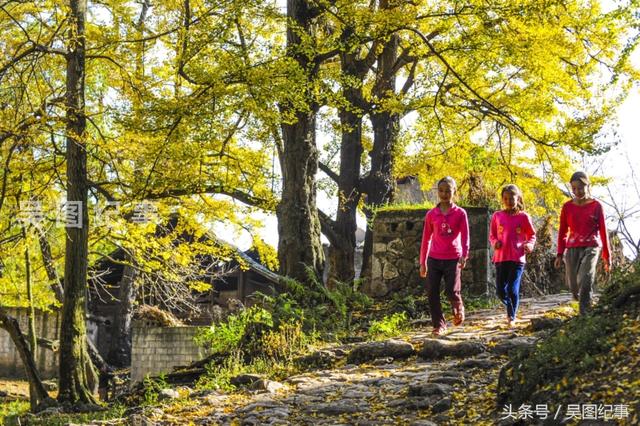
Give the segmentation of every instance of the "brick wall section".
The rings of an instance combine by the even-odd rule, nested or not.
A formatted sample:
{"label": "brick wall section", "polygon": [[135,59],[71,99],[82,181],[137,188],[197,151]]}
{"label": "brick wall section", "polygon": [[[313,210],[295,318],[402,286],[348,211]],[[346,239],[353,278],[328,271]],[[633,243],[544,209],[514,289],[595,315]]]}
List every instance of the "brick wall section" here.
{"label": "brick wall section", "polygon": [[[425,280],[419,277],[419,255],[424,219],[427,209],[383,211],[376,213],[373,229],[373,250],[371,279],[366,281],[363,290],[368,294],[375,297],[382,297],[397,291],[409,288],[423,288]],[[493,282],[492,271],[490,267],[490,251],[488,237],[491,212],[486,208],[465,207],[468,217],[470,229],[470,249],[469,260],[462,274],[462,286],[473,294],[483,294],[487,292],[489,283]]]}
{"label": "brick wall section", "polygon": [[[9,378],[27,378],[18,352],[8,332],[0,329],[0,377]],[[36,336],[53,340],[57,340],[60,319],[57,311],[46,312],[36,311]],[[58,354],[39,346],[35,362],[43,379],[49,379],[57,376],[58,372],[57,366],[58,360]],[[9,315],[17,319],[20,325],[21,330],[24,334],[28,334],[28,312],[26,308],[6,308]]]}
{"label": "brick wall section", "polygon": [[148,375],[155,375],[172,372],[175,366],[184,366],[207,356],[204,350],[195,344],[194,338],[200,327],[187,326],[173,327],[163,327],[137,322],[133,324],[132,343],[131,384],[141,381]]}

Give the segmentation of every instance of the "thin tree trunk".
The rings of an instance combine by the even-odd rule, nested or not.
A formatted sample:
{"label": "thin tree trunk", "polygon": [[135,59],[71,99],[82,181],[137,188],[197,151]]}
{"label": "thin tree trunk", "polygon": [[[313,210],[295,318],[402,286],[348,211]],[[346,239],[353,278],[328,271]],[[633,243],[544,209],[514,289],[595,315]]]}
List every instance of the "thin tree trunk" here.
{"label": "thin tree trunk", "polygon": [[[86,342],[86,325],[85,320],[87,281],[88,241],[87,181],[85,133],[86,124],[84,95],[85,83],[85,34],[86,0],[70,0],[71,12],[71,29],[69,33],[69,46],[67,55],[66,130],[67,193],[68,213],[76,213],[66,225],[65,279],[60,340],[60,377],[58,401],[73,404],[82,403],[94,405],[96,401],[89,387],[90,380],[95,381],[96,374],[90,359]],[[77,210],[70,210],[71,203],[76,203]]]}
{"label": "thin tree trunk", "polygon": [[280,159],[283,178],[282,198],[276,210],[279,236],[278,252],[281,274],[304,281],[308,280],[304,265],[311,267],[319,277],[322,273],[324,258],[320,237],[321,232],[316,203],[316,191],[315,178],[318,167],[318,151],[316,146],[315,131],[317,106],[312,97],[312,85],[317,73],[317,68],[309,58],[299,32],[309,35],[312,31],[313,12],[306,0],[287,0],[287,13],[289,20],[287,31],[287,40],[288,54],[307,75],[307,86],[304,90],[308,105],[306,110],[293,111],[293,107],[285,102],[280,106],[285,114],[294,112],[296,121],[292,124],[282,123],[283,143],[283,152]]}
{"label": "thin tree trunk", "polygon": [[[22,227],[22,233],[25,244],[25,250],[24,254],[25,258],[25,270],[27,297],[29,306],[28,313],[28,335],[31,354],[35,363],[38,349],[35,322],[35,316],[31,272],[31,268],[29,248],[29,238],[24,224]],[[32,411],[35,411],[39,401],[39,397],[36,389],[34,383],[30,381],[30,406]]]}
{"label": "thin tree trunk", "polygon": [[[370,276],[371,259],[373,247],[373,237],[372,228],[373,210],[377,207],[388,203],[392,198],[395,185],[392,173],[393,169],[393,155],[392,151],[398,136],[400,117],[399,113],[384,111],[377,113],[371,113],[371,119],[374,136],[374,142],[373,149],[370,154],[371,160],[371,169],[364,185],[367,195],[365,213],[367,217],[367,225],[363,255],[363,262],[361,276],[366,277]],[[378,60],[378,69],[377,82],[374,89],[374,98],[383,99],[396,92],[396,78],[394,68],[397,59],[398,41],[398,35],[393,35],[386,44]]]}
{"label": "thin tree trunk", "polygon": [[38,238],[43,262],[50,284],[50,286],[54,292],[57,300],[62,303],[64,298],[64,291],[57,273],[55,269],[51,248],[44,231],[42,230],[38,230],[39,233]]}
{"label": "thin tree trunk", "polygon": [[[136,269],[130,266],[135,260],[129,252],[125,251],[125,263],[122,278],[119,284],[119,296],[120,302],[111,331],[111,342],[107,360],[110,364],[120,367],[130,366],[132,345],[131,338],[131,327],[137,290],[135,283]],[[147,15],[150,5],[150,0],[144,0],[141,5],[140,15],[135,25],[135,37],[143,39]],[[137,79],[142,81],[144,74],[144,64],[145,42],[136,45],[135,58],[135,74]],[[143,105],[139,97],[135,96],[133,102],[134,117],[136,121],[142,118]],[[139,186],[138,177],[137,175],[135,188]]]}
{"label": "thin tree trunk", "polygon": [[[355,269],[354,260],[355,256],[357,223],[356,221],[357,209],[361,196],[359,185],[361,166],[361,155],[363,151],[362,140],[362,113],[359,107],[364,103],[361,85],[348,86],[343,89],[343,94],[348,103],[348,107],[340,110],[340,118],[342,127],[340,153],[340,172],[338,178],[338,208],[335,222],[332,227],[337,237],[336,241],[332,241],[329,250],[330,272],[328,283],[331,287],[336,281],[349,282],[355,278]],[[357,53],[342,53],[341,58],[341,65],[343,74],[349,77],[346,81],[362,81],[367,69],[357,58]],[[351,34],[350,30],[345,30],[344,38],[348,38]]]}

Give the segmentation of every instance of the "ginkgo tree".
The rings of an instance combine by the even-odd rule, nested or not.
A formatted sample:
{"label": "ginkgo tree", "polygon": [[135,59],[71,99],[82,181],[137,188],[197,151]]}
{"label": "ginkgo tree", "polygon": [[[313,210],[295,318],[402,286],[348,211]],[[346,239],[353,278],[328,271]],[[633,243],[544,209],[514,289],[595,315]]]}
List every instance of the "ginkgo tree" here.
{"label": "ginkgo tree", "polygon": [[[324,259],[319,237],[322,231],[331,241],[332,280],[349,281],[354,277],[355,217],[360,208],[371,218],[376,208],[392,200],[395,176],[417,174],[426,185],[445,174],[454,175],[464,186],[482,180],[489,193],[508,180],[519,183],[539,210],[556,208],[560,199],[551,184],[570,173],[572,153],[601,151],[594,139],[635,76],[627,60],[636,43],[637,1],[630,1],[606,12],[595,2],[576,0],[545,4],[532,0],[447,2],[289,0],[284,11],[271,1],[102,1],[71,0],[67,3],[10,1],[0,4],[0,28],[3,32],[0,74],[2,180],[0,208],[3,248],[21,239],[20,256],[49,252],[31,277],[32,289],[55,287],[55,275],[65,280],[65,289],[49,293],[50,302],[63,297],[60,401],[94,403],[89,387],[92,373],[83,325],[89,263],[117,246],[128,251],[124,262],[132,271],[125,298],[135,300],[135,279],[164,264],[163,276],[176,279],[175,267],[186,265],[193,257],[164,258],[169,242],[153,243],[154,225],[135,228],[131,211],[138,203],[152,202],[163,217],[177,210],[191,225],[226,222],[250,231],[260,225],[249,217],[255,210],[277,212],[279,236],[278,259],[281,273],[304,281],[308,266],[319,275]],[[19,208],[19,200],[31,198],[81,203],[82,226],[59,233],[24,234],[12,217]],[[335,218],[317,208],[318,168],[333,180],[338,209]],[[112,228],[99,225],[92,208],[107,203],[123,207]],[[6,252],[7,270],[28,270],[27,264]],[[212,245],[193,249],[191,253],[225,256]],[[371,254],[372,237],[370,226],[365,239],[365,271]],[[327,129],[334,143],[318,144],[318,129]],[[123,319],[130,315],[131,303],[123,303]],[[117,326],[126,340],[127,321]],[[274,168],[274,155],[280,164],[279,174]]]}
{"label": "ginkgo tree", "polygon": [[[482,175],[494,195],[501,185],[508,182],[519,183],[525,191],[535,214],[556,210],[563,194],[555,188],[572,173],[572,153],[593,154],[609,148],[598,141],[598,133],[611,118],[615,107],[626,94],[635,75],[627,61],[627,53],[635,47],[637,34],[625,30],[634,22],[637,5],[627,4],[605,13],[597,3],[566,2],[561,5],[540,8],[529,2],[511,3],[498,10],[485,10],[482,21],[470,14],[459,17],[461,22],[470,22],[467,31],[456,36],[454,48],[446,50],[436,68],[422,74],[416,83],[421,88],[413,102],[418,116],[411,135],[404,135],[405,143],[416,154],[403,163],[402,168],[421,176],[428,187],[437,176],[449,173],[464,180],[469,172]],[[464,47],[463,40],[468,40],[482,55],[474,58]],[[429,84],[440,76],[441,82],[431,94]],[[434,49],[441,42],[436,38],[433,42]],[[431,80],[421,80],[431,74]]]}
{"label": "ginkgo tree", "polygon": [[[328,114],[330,125],[340,139],[322,159],[321,168],[336,183],[338,203],[337,218],[348,216],[351,225],[345,228],[340,221],[324,220],[336,241],[353,241],[355,209],[360,204],[371,218],[372,208],[392,200],[394,176],[418,174],[426,188],[443,175],[453,175],[468,186],[473,175],[480,176],[492,195],[507,181],[519,183],[527,190],[527,198],[544,209],[556,209],[562,193],[552,188],[569,173],[572,153],[590,154],[607,148],[598,144],[597,135],[629,88],[635,76],[627,57],[637,44],[637,33],[630,29],[637,25],[638,2],[628,2],[605,12],[597,2],[574,1],[544,6],[535,1],[501,2],[380,2],[373,7],[369,2],[320,2],[329,13],[327,21],[341,58],[326,63],[329,92],[327,105],[334,109],[335,115]],[[337,279],[350,280],[354,273],[352,262],[338,262],[349,258],[338,245],[333,246]],[[365,241],[364,270],[371,253],[370,227]],[[370,134],[361,131],[365,117],[371,122]],[[362,170],[356,173],[358,155],[363,155]]]}
{"label": "ginkgo tree", "polygon": [[[150,273],[150,267],[177,283],[176,268],[202,255],[227,258],[229,253],[212,244],[190,250],[174,262],[158,262],[170,247],[153,242],[149,228],[135,229],[134,225],[100,228],[92,212],[94,207],[105,202],[130,206],[144,200],[154,202],[157,209],[166,213],[175,205],[188,205],[187,221],[202,223],[229,221],[247,227],[238,207],[228,198],[221,199],[211,194],[248,200],[265,208],[272,208],[267,156],[263,150],[243,144],[236,135],[244,126],[241,115],[223,106],[227,103],[240,104],[220,92],[223,102],[192,110],[189,102],[194,91],[172,66],[180,53],[179,35],[183,28],[183,9],[170,2],[159,4],[152,25],[144,25],[150,3],[111,2],[92,4],[73,1],[68,6],[55,3],[8,2],[2,5],[2,26],[15,36],[7,43],[2,62],[3,93],[6,118],[2,127],[3,197],[22,190],[13,179],[18,164],[29,170],[35,157],[46,166],[47,174],[31,169],[56,201],[78,202],[81,226],[66,228],[58,241],[67,244],[66,253],[59,258],[54,250],[41,267],[65,280],[65,290],[57,292],[63,297],[59,401],[67,403],[94,403],[89,386],[93,376],[84,327],[84,300],[87,296],[87,267],[99,255],[109,254],[109,247],[124,246],[135,260],[128,262],[143,274]],[[5,243],[12,242],[15,228],[8,205],[4,204],[1,215],[7,222]],[[21,266],[12,255],[2,259],[14,269]],[[12,286],[20,277],[8,276]],[[123,213],[125,222],[130,222],[131,214]],[[53,293],[49,293],[49,302],[54,303]],[[30,152],[34,157],[30,160],[24,152]],[[238,168],[246,160],[248,167]]]}

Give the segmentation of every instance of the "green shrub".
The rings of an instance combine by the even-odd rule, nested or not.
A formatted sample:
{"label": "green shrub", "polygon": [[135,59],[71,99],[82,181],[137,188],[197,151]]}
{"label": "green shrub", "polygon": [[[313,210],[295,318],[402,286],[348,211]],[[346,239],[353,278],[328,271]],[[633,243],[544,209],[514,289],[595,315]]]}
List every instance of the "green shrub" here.
{"label": "green shrub", "polygon": [[222,354],[234,352],[240,352],[249,348],[245,347],[256,340],[264,330],[273,328],[273,319],[271,313],[263,308],[258,306],[253,306],[228,317],[226,321],[219,324],[214,324],[207,328],[204,328],[197,333],[195,340],[197,344],[208,349],[214,354],[218,353]]}
{"label": "green shrub", "polygon": [[[222,355],[207,365],[205,374],[198,379],[197,386],[200,388],[230,391],[234,389],[229,379],[240,374],[260,371],[262,373],[267,372],[271,378],[283,371],[288,371],[291,359],[299,353],[304,351],[314,339],[313,335],[304,333],[301,322],[291,319],[284,323],[282,318],[290,315],[278,316],[278,322],[274,321],[274,316],[261,306],[253,306],[234,315],[229,316],[225,322],[204,329],[197,334],[196,342],[213,353]],[[291,309],[290,313],[299,314]]]}
{"label": "green shrub", "polygon": [[327,337],[333,334],[341,335],[352,331],[354,312],[360,312],[370,307],[373,303],[371,298],[358,290],[362,281],[356,280],[351,283],[336,283],[335,289],[330,289],[320,282],[312,269],[307,268],[308,280],[308,286],[291,279],[285,279],[281,282],[285,287],[285,291],[279,293],[273,290],[271,295],[258,292],[253,295],[260,305],[272,313],[275,325],[290,322],[301,322],[304,333],[316,335],[320,333]]}
{"label": "green shrub", "polygon": [[3,402],[0,403],[0,424],[4,424],[4,419],[13,416],[21,416],[28,413],[30,409],[29,401],[23,400],[15,400],[17,401]]}
{"label": "green shrub", "polygon": [[360,282],[346,283],[337,283],[335,289],[328,289],[316,277],[312,269],[307,268],[308,282],[304,285],[292,279],[282,279],[281,283],[285,291],[276,292],[274,288],[270,294],[257,292],[252,295],[257,304],[230,317],[225,321],[200,330],[195,339],[197,344],[206,348],[213,355],[219,355],[207,367],[207,372],[199,379],[198,386],[204,388],[232,390],[230,378],[241,373],[260,372],[274,378],[298,370],[294,366],[293,358],[303,354],[319,339],[321,333],[323,338],[351,333],[354,312],[360,312],[371,306],[372,300],[358,290]]}
{"label": "green shrub", "polygon": [[542,402],[547,397],[536,393],[563,378],[578,376],[592,369],[595,365],[595,356],[608,352],[611,348],[611,344],[607,338],[616,329],[618,321],[613,321],[597,316],[586,315],[574,318],[539,345],[535,349],[532,353],[523,353],[516,356],[501,372],[499,387],[499,401],[516,404]]}
{"label": "green shrub", "polygon": [[405,312],[398,312],[377,321],[372,322],[368,330],[369,336],[375,339],[395,336],[408,329],[409,324],[407,316]]}
{"label": "green shrub", "polygon": [[466,311],[470,312],[475,310],[496,308],[502,305],[498,299],[494,294],[474,296],[468,295],[463,292],[463,299]]}
{"label": "green shrub", "polygon": [[218,365],[214,364],[210,364],[206,366],[206,373],[200,377],[196,383],[196,388],[201,389],[220,390],[229,392],[235,390],[235,386],[231,385],[231,378],[247,372],[247,368],[240,353],[234,352],[225,358],[222,364]]}
{"label": "green shrub", "polygon": [[158,396],[160,391],[165,388],[169,387],[166,381],[164,373],[159,375],[159,376],[152,378],[150,376],[146,376],[143,381],[144,389],[144,396],[142,405],[156,405],[158,402]]}
{"label": "green shrub", "polygon": [[[630,290],[640,285],[640,260],[639,260],[626,265],[623,267],[614,269],[612,272],[608,283],[602,290],[598,305],[596,306],[596,310],[609,309],[618,302],[619,304],[618,298]],[[625,308],[626,303],[624,303],[619,308]]]}
{"label": "green shrub", "polygon": [[268,330],[262,337],[260,344],[262,353],[267,357],[276,360],[291,360],[297,354],[304,351],[308,345],[312,343],[314,339],[304,333],[301,322],[289,322],[280,324],[277,329]]}
{"label": "green shrub", "polygon": [[[427,294],[425,290],[420,287],[419,291],[408,292],[404,293],[394,293],[387,307],[382,309],[392,312],[405,312],[410,320],[422,317],[429,316],[429,302]],[[444,312],[451,312],[451,306],[449,301],[443,293],[441,296],[441,304]],[[468,308],[471,299],[463,296],[464,304]]]}

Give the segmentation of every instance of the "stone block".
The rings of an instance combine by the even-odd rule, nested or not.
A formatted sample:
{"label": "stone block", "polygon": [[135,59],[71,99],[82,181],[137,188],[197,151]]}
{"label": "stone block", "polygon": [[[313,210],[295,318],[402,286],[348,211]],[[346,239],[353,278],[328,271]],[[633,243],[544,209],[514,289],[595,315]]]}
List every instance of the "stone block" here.
{"label": "stone block", "polygon": [[387,248],[387,245],[383,243],[374,243],[373,246],[373,255],[386,252]]}
{"label": "stone block", "polygon": [[382,278],[385,280],[391,280],[399,276],[399,273],[397,268],[391,263],[385,263],[383,267],[383,271]]}
{"label": "stone block", "polygon": [[392,253],[398,255],[402,255],[404,252],[405,246],[404,242],[402,238],[397,238],[387,244],[387,253]]}

